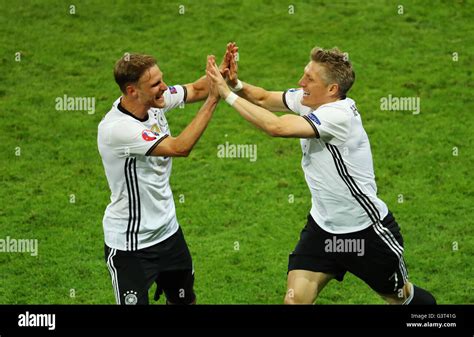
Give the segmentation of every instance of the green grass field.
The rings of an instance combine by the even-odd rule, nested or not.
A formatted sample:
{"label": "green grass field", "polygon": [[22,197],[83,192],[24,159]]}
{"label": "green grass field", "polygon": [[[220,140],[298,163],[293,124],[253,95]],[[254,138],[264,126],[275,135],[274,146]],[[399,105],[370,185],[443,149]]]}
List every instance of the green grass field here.
{"label": "green grass field", "polygon": [[[0,151],[1,155],[0,238],[38,239],[38,254],[0,252],[0,304],[114,304],[114,296],[103,254],[102,216],[109,199],[109,191],[96,143],[97,125],[120,93],[112,78],[113,63],[126,52],[142,52],[156,56],[168,84],[190,83],[204,73],[207,53],[222,57],[227,41],[236,41],[240,48],[239,74],[242,80],[274,91],[295,87],[313,46],[336,47],[348,52],[358,76],[349,96],[356,100],[371,142],[380,197],[386,202],[400,224],[405,241],[405,257],[412,282],[431,291],[440,303],[474,303],[473,270],[474,141],[473,90],[474,38],[472,1],[417,1],[404,3],[402,15],[397,1],[247,1],[165,1],[129,3],[125,1],[76,1],[73,15],[68,1],[25,1],[15,4],[0,0]],[[200,304],[281,304],[286,290],[287,255],[294,248],[311,206],[310,195],[300,166],[301,152],[298,139],[271,139],[249,124],[224,103],[220,104],[208,129],[188,158],[175,159],[171,181],[179,219],[194,259],[196,275],[195,289]],[[342,283],[331,282],[318,299],[319,304],[343,304],[384,303],[368,286],[350,274]],[[408,111],[382,111],[379,100],[387,95],[421,98],[421,114],[415,115]],[[258,145],[258,160],[217,157],[217,146],[225,143]],[[56,98],[64,96],[96,98],[95,113],[55,110]],[[175,136],[190,122],[202,103],[171,111],[167,118]]]}

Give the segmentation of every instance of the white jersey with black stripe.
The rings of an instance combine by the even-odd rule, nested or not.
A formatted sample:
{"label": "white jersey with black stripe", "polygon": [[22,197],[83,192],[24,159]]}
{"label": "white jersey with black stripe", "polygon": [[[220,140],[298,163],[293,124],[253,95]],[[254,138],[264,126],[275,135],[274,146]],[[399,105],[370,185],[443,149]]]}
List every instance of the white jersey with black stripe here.
{"label": "white jersey with black stripe", "polygon": [[301,104],[303,89],[289,89],[283,95],[283,100],[288,109],[303,116],[318,133],[321,137],[310,139],[301,139],[301,145],[303,153],[302,166],[312,197],[312,207],[310,213],[319,226],[328,232],[336,234],[348,233],[362,230],[378,222],[388,214],[387,206],[377,195],[371,150],[368,137],[363,127],[361,117],[353,100],[348,98],[325,104],[314,110]]}
{"label": "white jersey with black stripe", "polygon": [[163,94],[167,106],[162,109],[150,108],[147,116],[141,121],[121,106],[121,98],[117,99],[110,110],[105,116],[98,126],[98,147],[111,193],[111,203],[107,206],[103,219],[103,224],[105,243],[111,248],[126,251],[142,249],[163,241],[175,233],[180,228],[176,217],[175,206],[169,182],[172,166],[172,159],[168,157],[149,156],[153,149],[164,139],[171,134],[166,118],[165,113],[181,104],[186,98],[186,87],[178,85],[170,88]]}

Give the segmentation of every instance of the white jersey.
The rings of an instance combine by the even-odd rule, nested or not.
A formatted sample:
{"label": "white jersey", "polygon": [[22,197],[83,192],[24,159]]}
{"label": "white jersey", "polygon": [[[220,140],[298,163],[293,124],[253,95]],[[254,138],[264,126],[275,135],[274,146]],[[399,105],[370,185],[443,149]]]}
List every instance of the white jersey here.
{"label": "white jersey", "polygon": [[312,207],[310,213],[318,225],[326,231],[335,234],[348,233],[362,230],[384,218],[389,213],[386,204],[378,198],[369,139],[363,127],[361,117],[353,100],[349,98],[344,99],[322,105],[315,110],[302,105],[303,89],[289,89],[283,95],[283,100],[288,109],[303,116],[318,133],[321,138],[301,139],[301,144],[303,153],[302,164],[306,180],[312,196]]}
{"label": "white jersey", "polygon": [[120,105],[121,97],[114,102],[112,107],[100,123],[98,129],[98,146],[111,192],[111,202],[106,208],[103,220],[105,243],[112,248],[125,251],[132,251],[149,247],[166,239],[175,233],[179,227],[176,215],[173,197],[169,182],[172,166],[172,159],[168,157],[148,156],[163,139],[171,135],[165,115],[167,111],[176,107],[186,100],[186,88],[182,86],[169,87],[164,94],[166,107],[162,109],[150,108],[147,116],[142,121],[133,115]]}

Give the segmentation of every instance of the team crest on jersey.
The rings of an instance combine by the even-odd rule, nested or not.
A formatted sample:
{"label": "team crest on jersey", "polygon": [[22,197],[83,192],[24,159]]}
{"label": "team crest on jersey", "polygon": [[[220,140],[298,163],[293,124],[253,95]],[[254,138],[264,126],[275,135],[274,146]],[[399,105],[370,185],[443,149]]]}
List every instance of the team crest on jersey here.
{"label": "team crest on jersey", "polygon": [[168,87],[171,94],[177,94],[177,89],[173,86],[169,87]]}
{"label": "team crest on jersey", "polygon": [[306,116],[309,116],[307,117],[316,123],[316,124],[321,125],[321,123],[319,119],[318,120],[317,116],[312,113],[310,113]]}
{"label": "team crest on jersey", "polygon": [[156,124],[155,124],[151,127],[151,131],[156,135],[157,135],[161,132],[160,127]]}
{"label": "team crest on jersey", "polygon": [[143,130],[142,133],[142,138],[146,141],[152,141],[156,139],[157,138],[155,133],[153,131],[149,130]]}

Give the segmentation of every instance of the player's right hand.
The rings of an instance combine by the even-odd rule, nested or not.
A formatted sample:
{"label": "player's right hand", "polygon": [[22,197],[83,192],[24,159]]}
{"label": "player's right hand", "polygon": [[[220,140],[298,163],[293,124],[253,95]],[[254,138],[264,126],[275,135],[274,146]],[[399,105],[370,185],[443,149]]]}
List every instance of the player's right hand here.
{"label": "player's right hand", "polygon": [[236,60],[238,51],[238,48],[234,41],[230,45],[231,52],[229,56],[229,70],[226,77],[225,76],[228,85],[232,87],[236,86],[238,82],[238,65]]}
{"label": "player's right hand", "polygon": [[[209,81],[209,92],[208,97],[219,98],[220,96],[216,81],[215,81],[209,76],[207,76],[207,80]],[[215,57],[212,55],[208,55],[207,58],[206,71],[208,74],[215,65]]]}
{"label": "player's right hand", "polygon": [[[211,81],[210,86],[214,86],[221,98],[225,98],[230,93],[230,89],[229,89],[225,80],[222,76],[215,62],[215,57],[211,55],[212,56],[208,56],[208,61],[206,69],[206,75]],[[210,91],[215,89],[213,88],[210,87]],[[211,93],[208,94],[211,95]]]}

